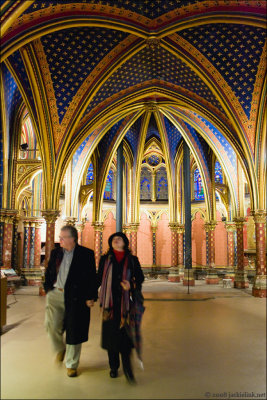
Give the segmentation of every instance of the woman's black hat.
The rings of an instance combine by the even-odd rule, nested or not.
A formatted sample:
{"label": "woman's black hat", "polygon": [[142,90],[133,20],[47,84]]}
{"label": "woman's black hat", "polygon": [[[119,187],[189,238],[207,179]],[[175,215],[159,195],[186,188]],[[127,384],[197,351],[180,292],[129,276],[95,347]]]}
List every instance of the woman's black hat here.
{"label": "woman's black hat", "polygon": [[122,238],[124,242],[125,246],[125,249],[128,249],[129,245],[129,241],[126,235],[122,232],[117,232],[113,234],[109,237],[108,242],[110,249],[112,249],[112,241],[115,236],[118,236]]}

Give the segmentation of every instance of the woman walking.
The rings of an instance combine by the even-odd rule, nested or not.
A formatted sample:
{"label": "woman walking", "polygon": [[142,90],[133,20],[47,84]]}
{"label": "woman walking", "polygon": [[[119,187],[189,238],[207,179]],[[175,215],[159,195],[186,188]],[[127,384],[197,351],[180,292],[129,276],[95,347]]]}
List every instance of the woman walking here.
{"label": "woman walking", "polygon": [[100,306],[103,311],[102,334],[102,347],[108,351],[108,355],[110,368],[110,377],[115,379],[118,375],[118,370],[120,365],[119,352],[121,355],[122,364],[125,377],[129,383],[135,383],[135,379],[133,374],[130,357],[132,349],[136,341],[131,337],[130,320],[130,314],[135,306],[134,299],[134,294],[136,291],[141,292],[141,287],[144,277],[138,258],[132,255],[129,249],[129,241],[126,235],[120,232],[117,232],[110,236],[108,241],[109,249],[107,253],[101,257],[98,272],[98,286],[101,286],[100,295]]}

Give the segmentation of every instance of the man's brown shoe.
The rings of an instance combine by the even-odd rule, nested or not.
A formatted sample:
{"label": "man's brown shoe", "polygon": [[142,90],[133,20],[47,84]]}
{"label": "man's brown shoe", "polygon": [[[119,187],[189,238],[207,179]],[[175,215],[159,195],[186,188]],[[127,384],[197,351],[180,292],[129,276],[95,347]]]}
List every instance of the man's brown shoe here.
{"label": "man's brown shoe", "polygon": [[59,363],[63,361],[64,360],[65,352],[66,351],[64,348],[64,350],[58,353],[57,352],[56,358],[56,362]]}
{"label": "man's brown shoe", "polygon": [[77,375],[77,369],[67,368],[67,375],[70,377],[76,377]]}

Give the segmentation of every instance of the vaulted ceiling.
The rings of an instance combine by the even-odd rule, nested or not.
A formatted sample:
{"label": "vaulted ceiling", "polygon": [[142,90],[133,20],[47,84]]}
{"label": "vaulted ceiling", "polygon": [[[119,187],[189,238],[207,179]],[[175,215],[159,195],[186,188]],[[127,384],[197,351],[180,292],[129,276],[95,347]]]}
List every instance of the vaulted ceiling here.
{"label": "vaulted ceiling", "polygon": [[[266,69],[266,2],[249,0],[242,2],[234,0],[148,0],[70,1],[19,1],[14,2],[4,1],[2,7],[2,80],[7,125],[5,129],[11,140],[12,126],[17,110],[25,105],[31,115],[47,173],[47,183],[56,194],[68,163],[76,153],[78,166],[81,162],[80,156],[85,150],[90,154],[98,148],[101,162],[106,159],[110,146],[115,144],[120,129],[130,146],[134,156],[137,151],[143,116],[152,106],[153,113],[148,126],[147,139],[153,135],[159,135],[158,123],[161,123],[169,151],[170,163],[174,162],[180,140],[184,136],[208,172],[208,149],[212,149],[221,162],[229,177],[236,172],[236,154],[240,159],[244,169],[248,171],[252,186],[257,184],[258,170],[262,161],[260,154],[261,139]],[[233,191],[237,190],[234,175],[231,183]],[[156,123],[156,114],[161,119]]]}

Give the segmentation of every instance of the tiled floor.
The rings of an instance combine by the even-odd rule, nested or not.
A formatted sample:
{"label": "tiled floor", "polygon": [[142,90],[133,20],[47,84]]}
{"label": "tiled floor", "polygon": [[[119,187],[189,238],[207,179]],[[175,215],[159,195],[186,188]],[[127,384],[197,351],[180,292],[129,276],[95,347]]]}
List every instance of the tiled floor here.
{"label": "tiled floor", "polygon": [[1,338],[1,386],[1,398],[6,399],[196,399],[221,399],[236,398],[251,399],[249,393],[259,394],[258,399],[266,398],[266,386],[265,382],[266,366],[266,299],[252,298],[250,290],[223,289],[221,284],[208,286],[202,281],[196,281],[196,286],[190,289],[190,295],[181,283],[169,283],[164,280],[145,281],[144,288],[146,310],[143,321],[143,355],[145,370],[141,371],[135,361],[135,372],[138,383],[135,387],[128,386],[122,373],[118,379],[110,379],[106,352],[100,348],[100,322],[99,303],[93,308],[89,341],[83,346],[78,378],[67,378],[64,366],[55,367],[47,336],[43,328],[45,298],[37,296],[37,288],[23,288],[17,291],[16,297],[8,296],[8,321]]}

